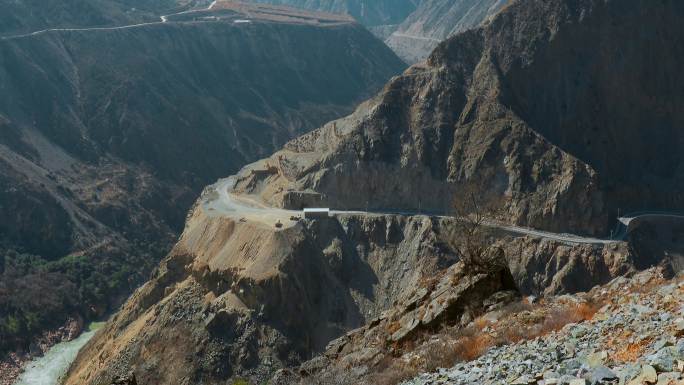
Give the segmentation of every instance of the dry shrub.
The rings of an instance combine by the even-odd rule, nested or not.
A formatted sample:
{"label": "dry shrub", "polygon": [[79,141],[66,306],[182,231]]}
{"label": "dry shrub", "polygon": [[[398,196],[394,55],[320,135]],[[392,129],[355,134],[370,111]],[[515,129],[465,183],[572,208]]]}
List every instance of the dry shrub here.
{"label": "dry shrub", "polygon": [[576,307],[575,311],[575,315],[578,319],[578,321],[587,321],[592,319],[599,309],[598,305],[594,304],[586,303],[581,303]]}
{"label": "dry shrub", "polygon": [[479,318],[477,318],[474,322],[474,327],[477,329],[481,331],[482,330],[487,326],[488,326],[489,322],[485,319],[481,317]]}
{"label": "dry shrub", "polygon": [[458,341],[455,347],[456,351],[456,355],[460,360],[467,361],[473,360],[477,358],[487,351],[491,347],[494,345],[495,340],[489,334],[479,334],[471,337],[465,337]]}
{"label": "dry shrub", "polygon": [[508,268],[504,249],[495,242],[498,237],[496,228],[491,225],[491,221],[495,221],[502,216],[507,206],[507,199],[498,195],[482,181],[465,183],[459,188],[452,205],[452,215],[454,220],[447,237],[449,246],[456,251],[463,266],[463,271],[473,275],[480,273],[488,274],[497,273]]}
{"label": "dry shrub", "polygon": [[653,338],[649,337],[633,343],[624,344],[628,339],[634,335],[631,331],[625,330],[611,337],[607,343],[607,347],[614,347],[615,353],[611,355],[612,360],[616,362],[633,362],[644,355],[645,350],[651,345]]}
{"label": "dry shrub", "polygon": [[638,342],[629,344],[625,346],[621,349],[617,351],[612,355],[612,359],[616,362],[633,362],[643,356],[647,347],[651,344],[652,340],[647,338]]}
{"label": "dry shrub", "polygon": [[[580,303],[557,309],[548,313],[542,322],[523,327],[517,323],[497,330],[496,337],[481,332],[484,324],[476,321],[473,327],[464,329],[463,334],[456,344],[456,355],[457,359],[468,361],[479,357],[491,347],[517,343],[524,340],[530,340],[561,329],[568,324],[590,320],[600,308],[596,305],[587,303]],[[530,305],[524,305],[520,308],[529,309]]]}
{"label": "dry shrub", "polygon": [[395,385],[403,381],[417,376],[421,371],[418,367],[408,362],[388,356],[386,356],[378,365],[377,372],[371,375],[369,383],[380,385]]}
{"label": "dry shrub", "polygon": [[394,365],[380,373],[373,375],[371,383],[379,385],[394,385],[398,384],[403,381],[413,378],[418,375],[420,371],[415,368],[398,365]]}
{"label": "dry shrub", "polygon": [[572,323],[576,323],[591,320],[599,309],[598,305],[590,303],[579,303],[570,305],[564,308],[558,309],[549,314],[543,324],[541,332],[545,334],[549,332],[559,330],[566,325]]}
{"label": "dry shrub", "polygon": [[423,367],[424,371],[431,372],[435,371],[439,368],[447,368],[452,366],[461,359],[462,359],[459,354],[459,350],[456,345],[453,338],[448,334],[443,333],[438,336],[437,340],[429,344],[423,357],[425,363]]}
{"label": "dry shrub", "polygon": [[536,338],[561,329],[568,324],[575,323],[591,320],[599,308],[598,305],[587,303],[581,303],[579,304],[572,304],[562,308],[555,309],[546,314],[546,315],[541,323],[531,325],[525,328],[509,328],[502,333],[502,337],[503,343],[516,343],[522,340],[528,340]]}

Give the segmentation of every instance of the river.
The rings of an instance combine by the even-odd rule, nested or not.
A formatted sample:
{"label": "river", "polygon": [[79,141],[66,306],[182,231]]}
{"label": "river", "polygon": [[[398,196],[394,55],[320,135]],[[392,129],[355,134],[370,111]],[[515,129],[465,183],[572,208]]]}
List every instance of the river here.
{"label": "river", "polygon": [[101,327],[103,323],[92,323],[88,328],[88,330],[84,332],[77,338],[71,341],[60,343],[52,347],[41,357],[35,359],[26,365],[24,371],[20,376],[15,385],[58,385],[61,377],[65,374],[71,364],[75,359],[79,351],[94,335],[97,329]]}

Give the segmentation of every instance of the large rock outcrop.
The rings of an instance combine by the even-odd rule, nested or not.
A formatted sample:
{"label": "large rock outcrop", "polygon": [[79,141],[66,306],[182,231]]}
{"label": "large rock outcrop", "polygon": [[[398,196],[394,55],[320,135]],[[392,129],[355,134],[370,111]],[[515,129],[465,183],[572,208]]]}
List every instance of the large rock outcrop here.
{"label": "large rock outcrop", "polygon": [[301,370],[325,373],[356,365],[366,368],[358,377],[362,382],[395,353],[396,344],[405,344],[431,331],[469,319],[480,313],[486,300],[506,290],[528,295],[550,295],[583,290],[636,270],[635,263],[625,243],[617,242],[608,246],[572,245],[528,238],[502,239],[509,265],[499,271],[474,275],[464,270],[451,240],[452,219],[421,216],[371,215],[342,215],[325,220],[297,221],[275,229],[269,220],[258,220],[248,213],[220,214],[210,203],[220,198],[211,186],[191,214],[182,237],[150,282],[137,291],[105,328],[83,350],[69,372],[67,384],[108,384],[113,379],[133,372],[141,384],[182,383],[219,383],[242,377],[259,384],[272,378],[277,369],[294,367],[322,351],[325,355],[304,364]]}
{"label": "large rock outcrop", "polygon": [[[525,294],[555,294],[585,289],[636,269],[627,248],[619,242],[607,247],[575,246],[523,238],[505,240],[510,267],[491,274],[471,275],[463,269],[450,239],[453,219],[421,216],[371,215],[342,215],[324,220],[292,222],[276,229],[268,220],[255,219],[248,213],[220,214],[209,204],[219,198],[211,186],[190,214],[184,234],[152,279],[134,294],[105,328],[81,351],[68,376],[66,384],[105,384],[132,371],[141,384],[196,383],[218,384],[235,378],[247,378],[254,383],[267,382],[278,369],[295,367],[315,355],[324,351],[332,370],[354,362],[372,367],[393,353],[392,344],[409,341],[423,333],[477,314],[484,301],[501,290],[513,290]],[[351,330],[356,330],[333,343],[329,343]],[[581,285],[574,279],[582,276]]]}
{"label": "large rock outcrop", "polygon": [[[512,222],[553,231],[607,235],[620,208],[623,212],[645,208],[677,210],[684,204],[679,193],[684,182],[681,154],[684,95],[679,91],[684,83],[679,67],[684,55],[679,48],[684,37],[676,21],[684,10],[680,4],[672,1],[657,3],[633,0],[627,5],[613,1],[566,1],[523,1],[510,5],[486,27],[461,34],[439,45],[424,65],[417,65],[392,80],[378,96],[360,106],[354,114],[292,141],[269,159],[244,169],[239,175],[238,191],[255,192],[274,205],[308,205],[293,198],[301,197],[338,208],[420,209],[447,212],[456,192],[472,185],[506,201]],[[277,167],[279,173],[256,172],[267,166]],[[659,60],[642,55],[646,50]]]}
{"label": "large rock outcrop", "polygon": [[256,221],[240,220],[240,216],[217,216],[199,203],[193,211],[181,239],[150,282],[137,291],[110,322],[80,353],[67,378],[66,384],[108,384],[114,378],[133,371],[139,383],[149,384],[186,383],[222,383],[231,378],[246,377],[258,384],[268,379],[276,369],[293,366],[323,350],[329,341],[379,315],[410,287],[418,287],[423,279],[454,263],[455,253],[441,242],[440,221],[423,217],[410,218],[389,216],[355,217],[296,223],[280,229]]}

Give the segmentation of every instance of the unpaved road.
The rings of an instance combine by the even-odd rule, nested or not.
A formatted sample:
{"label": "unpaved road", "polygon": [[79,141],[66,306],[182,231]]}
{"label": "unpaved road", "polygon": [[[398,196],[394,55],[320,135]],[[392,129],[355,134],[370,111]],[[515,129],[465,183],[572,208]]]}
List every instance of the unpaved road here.
{"label": "unpaved road", "polygon": [[[234,176],[220,180],[210,188],[214,190],[214,195],[204,198],[203,207],[211,215],[223,215],[260,223],[268,226],[272,226],[279,221],[283,224],[284,229],[295,224],[290,218],[301,216],[302,212],[298,210],[290,210],[270,207],[254,198],[238,195],[231,193],[235,183]],[[536,238],[547,239],[570,244],[587,244],[602,245],[616,242],[615,240],[586,237],[570,234],[561,234],[512,225],[493,223],[487,225],[513,234],[530,236]],[[411,211],[363,211],[331,210],[331,215],[398,215],[409,216],[430,214]],[[436,216],[440,218],[449,216]]]}
{"label": "unpaved road", "polygon": [[51,32],[70,32],[93,31],[108,31],[123,30],[167,23],[168,17],[200,11],[209,11],[214,7],[217,1],[213,1],[207,8],[193,9],[172,14],[160,16],[160,21],[134,24],[121,26],[95,27],[69,28],[50,28],[22,34],[0,37],[0,40],[12,40],[35,36]]}

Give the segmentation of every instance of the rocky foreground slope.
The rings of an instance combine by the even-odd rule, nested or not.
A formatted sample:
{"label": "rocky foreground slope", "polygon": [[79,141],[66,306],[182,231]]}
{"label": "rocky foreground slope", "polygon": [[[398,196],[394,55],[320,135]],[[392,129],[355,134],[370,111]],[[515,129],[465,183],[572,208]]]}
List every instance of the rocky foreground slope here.
{"label": "rocky foreground slope", "polygon": [[[402,70],[404,64],[380,41],[362,27],[346,18],[316,15],[315,20],[279,8],[268,21],[255,17],[252,23],[240,24],[233,21],[246,16],[236,11],[218,10],[220,18],[207,20],[212,13],[184,14],[184,19],[126,28],[42,32],[31,36],[0,38],[0,175],[0,352],[28,346],[28,338],[48,327],[57,327],[75,312],[88,317],[100,315],[139,284],[167,251],[182,229],[188,209],[205,184],[267,154],[291,138],[352,110],[354,103],[375,91],[392,75]],[[46,287],[53,287],[50,297],[38,294]]]}
{"label": "rocky foreground slope", "polygon": [[[475,360],[458,364],[450,369],[440,369],[434,373],[421,375],[403,385],[449,384],[568,384],[575,385],[598,384],[618,384],[640,385],[644,384],[677,385],[684,384],[684,280],[682,276],[665,280],[659,270],[649,270],[630,279],[619,278],[604,287],[598,287],[586,294],[564,297],[560,300],[580,304],[590,302],[601,308],[595,313],[586,306],[576,308],[588,312],[583,316],[589,319],[563,325],[562,313],[556,313],[555,326],[547,325],[548,334],[518,341],[512,344],[492,348]],[[488,314],[479,320],[481,340],[502,338],[502,331],[510,333],[505,321],[498,320],[496,314]],[[534,325],[536,309],[520,311],[506,317]],[[544,324],[536,326],[543,331]]]}

